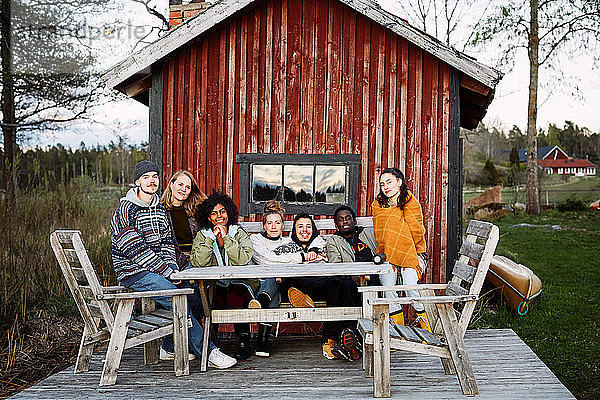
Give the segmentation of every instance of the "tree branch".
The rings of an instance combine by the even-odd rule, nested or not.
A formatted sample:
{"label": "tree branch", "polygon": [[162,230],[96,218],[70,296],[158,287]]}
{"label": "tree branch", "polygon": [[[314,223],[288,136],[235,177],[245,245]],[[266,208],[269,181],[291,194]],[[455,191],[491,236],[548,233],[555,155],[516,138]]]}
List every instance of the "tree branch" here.
{"label": "tree branch", "polygon": [[169,28],[169,20],[162,14],[159,11],[154,8],[149,6],[149,4],[151,0],[131,0],[134,2],[141,4],[145,7],[147,12],[160,20],[164,28],[165,29],[161,29],[161,31],[168,30]]}

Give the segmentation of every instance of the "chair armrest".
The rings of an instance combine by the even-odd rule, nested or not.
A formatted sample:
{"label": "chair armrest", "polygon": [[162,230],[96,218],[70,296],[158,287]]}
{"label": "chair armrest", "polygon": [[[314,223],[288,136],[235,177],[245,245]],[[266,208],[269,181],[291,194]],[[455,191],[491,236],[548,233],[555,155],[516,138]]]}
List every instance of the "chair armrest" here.
{"label": "chair armrest", "polygon": [[102,290],[104,293],[117,292],[123,292],[128,290],[129,289],[123,286],[104,286],[103,285]]}
{"label": "chair armrest", "polygon": [[110,293],[104,294],[97,296],[99,300],[120,299],[132,299],[154,297],[164,296],[187,295],[195,293],[193,289],[189,288],[190,289],[172,289],[168,290],[148,291],[141,291],[122,293]]}
{"label": "chair armrest", "polygon": [[385,286],[370,286],[358,287],[358,292],[379,292],[388,291],[411,290],[421,290],[428,289],[441,290],[445,290],[448,284],[419,284],[415,285],[407,285]]}
{"label": "chair armrest", "polygon": [[370,299],[367,300],[370,305],[397,304],[429,303],[437,304],[446,303],[464,302],[471,301],[476,301],[478,297],[477,295],[463,295],[459,296],[440,296],[418,297],[402,297],[395,299],[382,298]]}

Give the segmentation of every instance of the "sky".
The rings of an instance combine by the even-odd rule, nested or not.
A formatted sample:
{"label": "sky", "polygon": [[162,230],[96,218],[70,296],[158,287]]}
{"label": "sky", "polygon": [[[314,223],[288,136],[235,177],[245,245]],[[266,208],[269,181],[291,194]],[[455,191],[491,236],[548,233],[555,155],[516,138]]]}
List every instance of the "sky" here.
{"label": "sky", "polygon": [[[600,132],[600,113],[597,108],[600,103],[600,70],[594,68],[592,59],[588,55],[570,59],[562,66],[566,72],[566,84],[541,85],[539,93],[538,128],[546,129],[550,122],[562,127],[566,119],[580,126],[585,126],[593,132]],[[87,146],[104,145],[118,141],[119,136],[125,137],[128,143],[139,144],[148,140],[148,108],[132,99],[123,99],[98,107],[93,116],[93,121],[85,121],[71,125],[66,130],[41,134],[35,139],[23,143],[25,147],[50,146],[60,143],[66,147],[78,148],[82,142]],[[495,96],[483,120],[484,124],[500,127],[507,131],[514,125],[518,126],[522,131],[526,131],[528,86],[528,62],[526,52],[517,53],[513,68],[499,68],[505,75],[496,88]],[[107,69],[131,53],[135,37],[128,41],[108,38],[103,42],[98,41],[103,61],[102,67]],[[132,24],[146,26],[155,22],[137,3],[128,2],[119,15],[120,25]],[[485,64],[494,66],[497,55],[491,50],[478,53],[468,53]],[[548,76],[547,71],[540,71],[540,82],[544,82]],[[90,25],[102,23],[102,21],[87,21]]]}
{"label": "sky", "polygon": [[[549,122],[562,128],[564,121],[569,120],[580,126],[589,128],[592,132],[600,132],[600,114],[598,107],[600,103],[600,70],[594,69],[591,57],[587,56],[582,56],[570,60],[569,64],[565,66],[567,73],[567,83],[550,87],[543,86],[539,89],[538,106],[538,128],[547,129]],[[515,67],[511,70],[502,70],[505,74],[497,88],[494,99],[490,105],[483,122],[487,125],[501,122],[506,131],[514,125],[518,126],[524,133],[526,131],[529,75],[528,59],[525,50],[515,58]],[[540,74],[540,82],[550,74],[542,70]]]}

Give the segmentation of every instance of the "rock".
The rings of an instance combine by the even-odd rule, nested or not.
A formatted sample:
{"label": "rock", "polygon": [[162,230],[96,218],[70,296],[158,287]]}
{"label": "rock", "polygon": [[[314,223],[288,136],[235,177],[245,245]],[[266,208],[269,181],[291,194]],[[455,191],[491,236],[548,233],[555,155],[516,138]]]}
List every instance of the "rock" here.
{"label": "rock", "polygon": [[486,204],[491,203],[502,203],[501,186],[498,185],[491,188],[482,193],[481,195],[473,199],[466,203],[466,207],[475,207]]}
{"label": "rock", "polygon": [[513,209],[517,211],[525,211],[526,209],[526,205],[522,203],[518,203],[518,202],[513,205]]}

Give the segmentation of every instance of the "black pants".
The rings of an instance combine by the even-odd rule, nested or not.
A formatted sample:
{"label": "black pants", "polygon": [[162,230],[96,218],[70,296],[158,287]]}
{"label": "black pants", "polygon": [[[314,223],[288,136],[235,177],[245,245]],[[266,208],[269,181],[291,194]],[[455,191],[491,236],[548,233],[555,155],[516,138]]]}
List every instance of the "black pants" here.
{"label": "black pants", "polygon": [[[287,296],[287,290],[291,287],[295,287],[311,297],[314,300],[324,300],[329,307],[342,306],[351,306],[348,303],[348,286],[352,281],[349,283],[338,277],[298,277],[296,278],[288,278],[282,283],[284,296]],[[324,323],[322,333],[321,342],[325,343],[330,339],[337,341],[341,330],[346,327],[355,325],[352,321],[330,321]]]}

